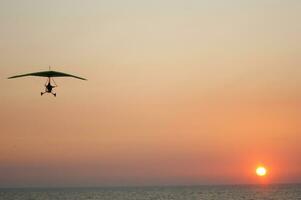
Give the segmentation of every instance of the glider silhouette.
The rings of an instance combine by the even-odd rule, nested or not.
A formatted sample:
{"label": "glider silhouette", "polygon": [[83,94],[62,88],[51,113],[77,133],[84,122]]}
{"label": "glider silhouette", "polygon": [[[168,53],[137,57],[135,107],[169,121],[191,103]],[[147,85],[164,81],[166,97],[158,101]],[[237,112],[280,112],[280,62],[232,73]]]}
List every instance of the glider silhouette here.
{"label": "glider silhouette", "polygon": [[[18,75],[7,78],[9,79],[18,78],[28,76],[32,76],[47,77],[47,80],[45,84],[45,91],[43,92],[41,92],[41,96],[46,93],[50,93],[56,96],[56,93],[52,92],[54,88],[58,86],[55,82],[53,78],[54,77],[70,77],[79,79],[83,80],[87,80],[87,79],[77,76],[61,72],[55,71],[50,70],[50,67],[48,71],[35,72],[26,74],[24,74]],[[52,84],[53,81],[53,86]]]}

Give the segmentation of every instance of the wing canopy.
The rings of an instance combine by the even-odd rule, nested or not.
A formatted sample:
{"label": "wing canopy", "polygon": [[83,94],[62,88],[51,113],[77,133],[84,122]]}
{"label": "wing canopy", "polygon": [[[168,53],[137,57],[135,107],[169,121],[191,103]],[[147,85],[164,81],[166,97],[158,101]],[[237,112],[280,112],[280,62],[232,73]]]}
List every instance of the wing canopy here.
{"label": "wing canopy", "polygon": [[61,72],[53,71],[43,71],[41,72],[37,72],[25,74],[18,75],[10,77],[7,79],[20,78],[18,77],[32,76],[49,77],[71,77],[83,80],[87,80],[87,79],[77,76]]}

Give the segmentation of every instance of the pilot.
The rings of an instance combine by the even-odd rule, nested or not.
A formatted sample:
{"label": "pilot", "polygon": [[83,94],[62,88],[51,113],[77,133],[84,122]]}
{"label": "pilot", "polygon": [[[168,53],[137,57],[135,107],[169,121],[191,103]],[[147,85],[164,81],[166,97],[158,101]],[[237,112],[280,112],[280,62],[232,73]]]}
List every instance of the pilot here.
{"label": "pilot", "polygon": [[53,87],[50,82],[46,85],[47,92],[52,92]]}

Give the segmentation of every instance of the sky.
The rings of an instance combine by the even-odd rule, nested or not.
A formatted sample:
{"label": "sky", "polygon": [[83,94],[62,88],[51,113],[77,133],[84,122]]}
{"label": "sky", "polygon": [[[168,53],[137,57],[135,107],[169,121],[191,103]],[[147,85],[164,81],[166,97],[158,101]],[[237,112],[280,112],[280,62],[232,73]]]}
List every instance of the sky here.
{"label": "sky", "polygon": [[[271,183],[301,182],[301,125],[301,23],[301,2],[297,0],[186,0],[155,0],[151,1],[137,0],[86,0],[29,0],[25,1],[9,0],[0,0],[0,90],[0,187],[118,186],[135,185],[168,185],[260,183],[264,180],[253,173],[259,164],[266,166],[269,172],[264,182]],[[74,74],[89,79],[85,81],[69,78],[57,78],[56,98],[50,95],[39,96],[46,79],[38,77],[30,77],[8,80],[7,77],[19,74],[47,70],[49,65],[55,70]]]}

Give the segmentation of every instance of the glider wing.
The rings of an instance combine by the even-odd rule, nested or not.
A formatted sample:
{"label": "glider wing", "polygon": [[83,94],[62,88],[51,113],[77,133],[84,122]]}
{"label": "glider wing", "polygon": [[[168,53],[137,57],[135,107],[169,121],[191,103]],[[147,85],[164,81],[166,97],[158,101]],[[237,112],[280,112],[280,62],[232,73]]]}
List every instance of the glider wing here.
{"label": "glider wing", "polygon": [[49,77],[71,77],[83,80],[87,80],[87,79],[77,76],[61,72],[53,71],[41,71],[43,72],[38,72],[25,74],[13,76],[8,78],[9,79],[23,77],[28,76],[32,76]]}

